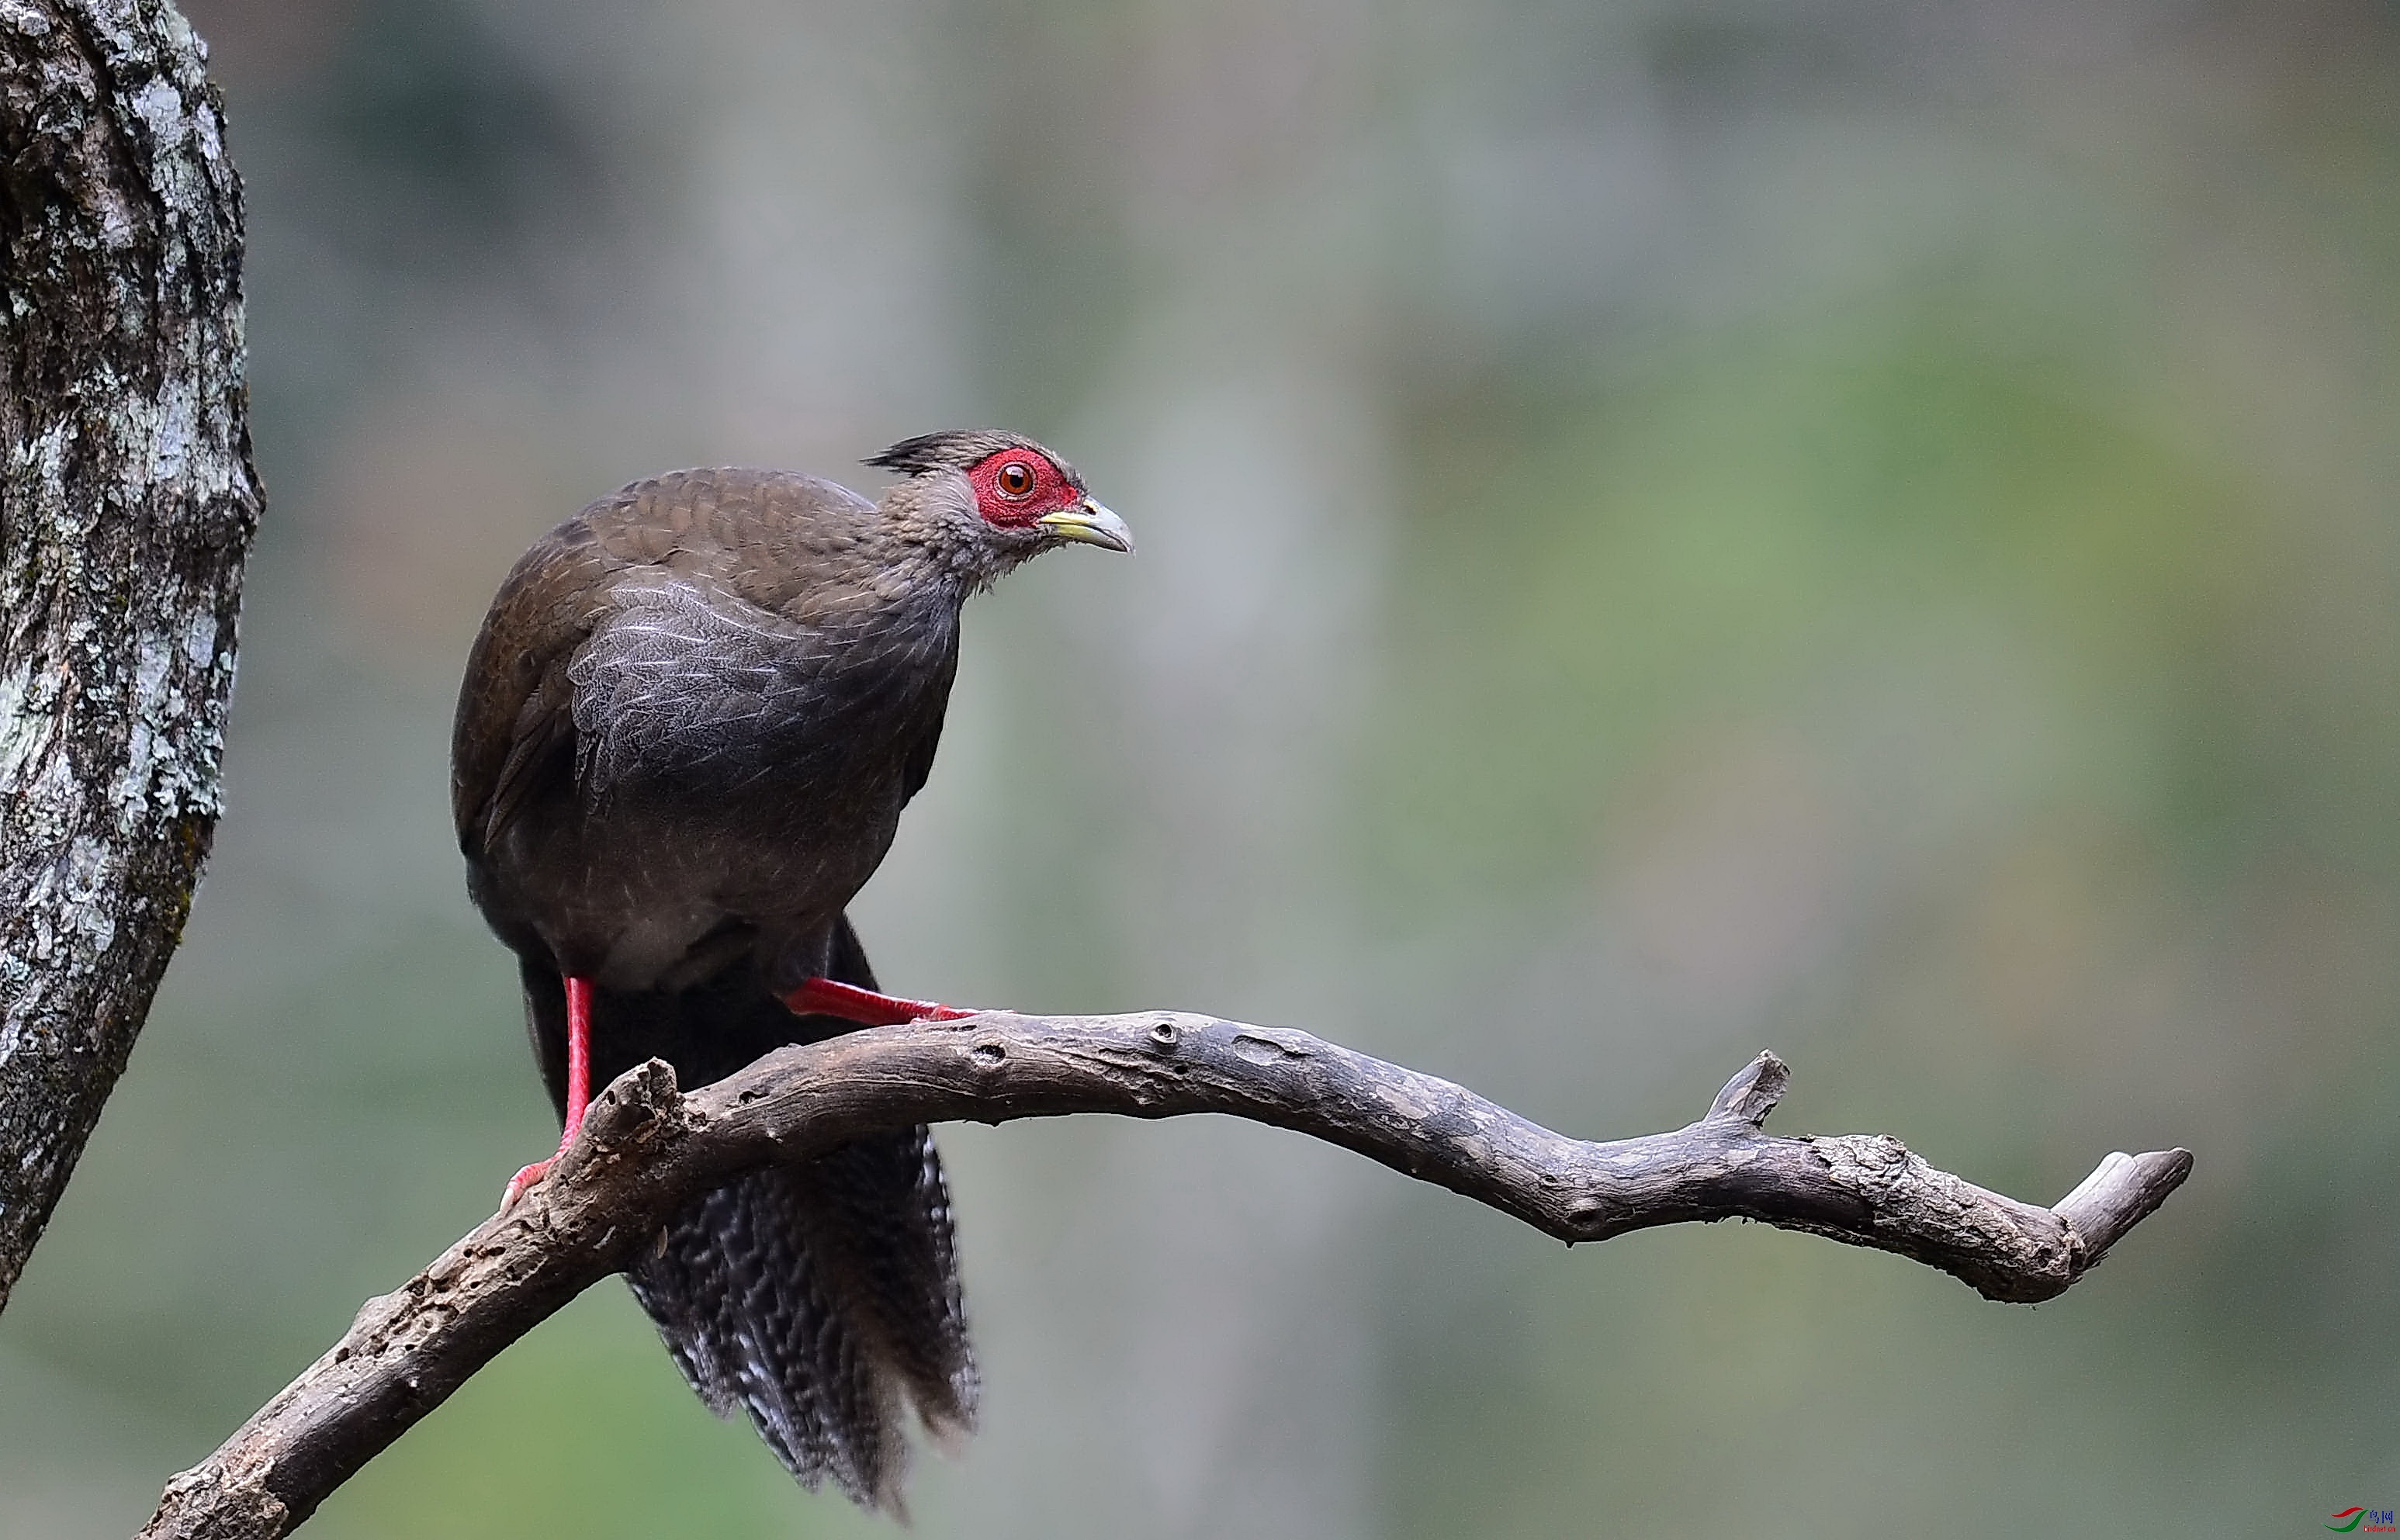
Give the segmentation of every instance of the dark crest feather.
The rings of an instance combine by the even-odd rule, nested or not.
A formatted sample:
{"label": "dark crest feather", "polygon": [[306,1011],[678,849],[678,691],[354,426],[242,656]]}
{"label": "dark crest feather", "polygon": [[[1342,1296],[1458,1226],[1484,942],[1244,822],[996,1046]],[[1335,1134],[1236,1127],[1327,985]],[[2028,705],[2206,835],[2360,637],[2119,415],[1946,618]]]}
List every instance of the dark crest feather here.
{"label": "dark crest feather", "polygon": [[1070,465],[1034,441],[1017,434],[988,429],[935,431],[904,440],[866,459],[863,464],[908,475],[967,470],[994,454],[1014,448],[1033,450],[1051,461],[1079,491],[1084,483]]}

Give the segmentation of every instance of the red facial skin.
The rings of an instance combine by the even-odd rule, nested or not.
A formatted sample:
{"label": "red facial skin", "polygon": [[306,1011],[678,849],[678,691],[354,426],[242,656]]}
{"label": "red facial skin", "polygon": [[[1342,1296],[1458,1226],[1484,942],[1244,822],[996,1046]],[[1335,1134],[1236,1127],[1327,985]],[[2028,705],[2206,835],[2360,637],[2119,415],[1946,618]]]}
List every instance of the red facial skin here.
{"label": "red facial skin", "polygon": [[1044,514],[1079,506],[1085,496],[1055,464],[1040,454],[1027,449],[1009,449],[985,458],[966,473],[975,496],[978,511],[987,522],[1002,528],[1024,528]]}

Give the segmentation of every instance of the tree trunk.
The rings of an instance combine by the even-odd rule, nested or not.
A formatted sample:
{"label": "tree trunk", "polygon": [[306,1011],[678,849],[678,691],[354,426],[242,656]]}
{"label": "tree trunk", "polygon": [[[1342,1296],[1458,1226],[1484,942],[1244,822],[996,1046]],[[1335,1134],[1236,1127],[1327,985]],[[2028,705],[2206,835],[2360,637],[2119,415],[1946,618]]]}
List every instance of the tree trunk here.
{"label": "tree trunk", "polygon": [[0,0],[0,1308],[4,1306],[127,1059],[184,923],[218,812],[220,749],[233,676],[241,568],[262,501],[249,453],[240,284],[241,199],[201,41],[162,0]]}

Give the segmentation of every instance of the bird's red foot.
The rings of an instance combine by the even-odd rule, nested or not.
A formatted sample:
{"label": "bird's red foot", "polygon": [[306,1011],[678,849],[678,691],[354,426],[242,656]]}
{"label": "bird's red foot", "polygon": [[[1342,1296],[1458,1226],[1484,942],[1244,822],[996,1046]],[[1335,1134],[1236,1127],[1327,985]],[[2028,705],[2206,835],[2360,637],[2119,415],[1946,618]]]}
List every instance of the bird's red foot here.
{"label": "bird's red foot", "polygon": [[505,1213],[515,1205],[527,1190],[546,1178],[557,1157],[553,1157],[524,1166],[509,1180],[499,1206],[498,1212]]}
{"label": "bird's red foot", "polygon": [[[589,979],[570,974],[563,979],[566,1014],[566,1080],[562,1137],[558,1153],[563,1153],[580,1129],[589,1104],[592,986]],[[546,1177],[559,1155],[522,1167],[507,1183],[498,1211],[505,1213],[532,1187]]]}
{"label": "bird's red foot", "polygon": [[917,1021],[962,1019],[977,1013],[932,1002],[893,996],[820,977],[810,979],[784,998],[784,1003],[797,1014],[831,1015],[866,1026],[893,1026]]}

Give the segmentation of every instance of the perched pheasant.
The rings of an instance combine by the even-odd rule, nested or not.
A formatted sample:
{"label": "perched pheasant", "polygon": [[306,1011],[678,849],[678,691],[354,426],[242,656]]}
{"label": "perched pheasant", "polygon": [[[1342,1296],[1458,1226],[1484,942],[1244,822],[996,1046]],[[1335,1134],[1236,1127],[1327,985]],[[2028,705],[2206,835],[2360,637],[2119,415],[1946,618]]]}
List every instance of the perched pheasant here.
{"label": "perched pheasant", "polygon": [[[1129,552],[1130,534],[1070,466],[1029,439],[989,430],[934,433],[894,445],[867,462],[901,476],[878,502],[796,471],[730,469],[678,471],[632,484],[552,530],[516,565],[498,593],[467,665],[453,743],[453,807],[473,902],[520,962],[535,1056],[571,1139],[593,1084],[657,1056],[689,1087],[723,1078],[777,1046],[869,1025],[961,1013],[881,994],[844,909],[886,854],[904,808],[929,775],[958,659],[961,604],[1025,559],[1069,541]],[[747,1175],[680,1213],[629,1277],[689,1381],[720,1415],[740,1408],[805,1488],[831,1479],[859,1504],[896,1512],[907,1455],[906,1405],[939,1438],[970,1431],[978,1401],[943,1172],[928,1129],[863,1138],[806,1164]],[[503,1203],[545,1174],[547,1161],[518,1173]]]}

